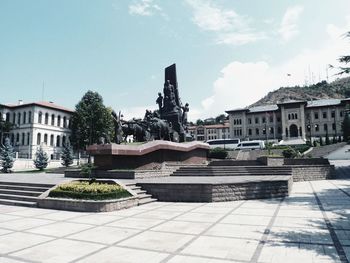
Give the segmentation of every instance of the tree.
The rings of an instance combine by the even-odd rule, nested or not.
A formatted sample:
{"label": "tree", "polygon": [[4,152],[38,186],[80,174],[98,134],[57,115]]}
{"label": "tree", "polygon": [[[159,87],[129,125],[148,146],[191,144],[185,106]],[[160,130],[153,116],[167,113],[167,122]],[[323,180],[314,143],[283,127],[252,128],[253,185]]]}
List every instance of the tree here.
{"label": "tree", "polygon": [[196,125],[203,125],[204,123],[204,121],[200,119],[199,118],[196,122]]}
{"label": "tree", "polygon": [[325,142],[326,145],[329,145],[330,143],[330,141],[328,133],[326,133]]}
{"label": "tree", "polygon": [[46,153],[42,148],[41,145],[37,150],[36,155],[34,161],[34,163],[35,167],[41,171],[45,169],[48,165],[49,162],[48,157]]}
{"label": "tree", "polygon": [[225,115],[226,114],[220,114],[222,115],[218,115],[215,119],[215,123],[217,124],[224,123],[227,118]]}
{"label": "tree", "polygon": [[1,113],[0,115],[0,143],[2,144],[3,142],[4,134],[9,133],[15,126],[15,125],[8,121],[3,119],[3,117]]}
{"label": "tree", "polygon": [[4,145],[0,148],[0,158],[2,169],[3,172],[7,173],[11,171],[10,169],[13,167],[14,161],[14,151],[9,139],[10,138],[6,138],[5,141]]}
{"label": "tree", "polygon": [[61,164],[66,167],[67,167],[73,164],[73,154],[72,147],[68,144],[64,144],[63,147],[61,154],[61,160],[62,160]]}
{"label": "tree", "polygon": [[[348,63],[350,63],[350,55],[346,55],[339,57],[338,61],[341,63],[345,64],[345,66],[341,66],[337,68],[340,70],[337,74],[337,75],[350,74],[350,66],[349,68]],[[350,38],[350,31],[345,34],[345,37]],[[335,68],[331,65],[330,66],[331,68]]]}
{"label": "tree", "polygon": [[82,98],[78,104],[76,105],[75,110],[71,119],[72,121],[71,129],[72,131],[71,142],[74,149],[78,150],[85,150],[87,146],[98,142],[101,137],[107,138],[111,139],[114,131],[114,126],[113,119],[111,115],[109,110],[104,106],[102,97],[96,92],[88,91]]}
{"label": "tree", "polygon": [[350,137],[350,117],[348,112],[345,112],[345,114],[344,119],[342,123],[342,127],[343,137],[344,141],[349,141]]}
{"label": "tree", "polygon": [[323,146],[324,145],[322,136],[320,136],[319,139],[320,146]]}

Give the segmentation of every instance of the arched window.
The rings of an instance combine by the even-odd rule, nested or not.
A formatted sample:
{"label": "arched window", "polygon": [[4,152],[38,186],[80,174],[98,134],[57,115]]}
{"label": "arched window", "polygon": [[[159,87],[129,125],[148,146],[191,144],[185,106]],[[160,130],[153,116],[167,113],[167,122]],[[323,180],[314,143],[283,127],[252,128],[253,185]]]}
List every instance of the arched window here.
{"label": "arched window", "polygon": [[13,113],[13,118],[12,123],[15,124],[16,122],[16,113]]}
{"label": "arched window", "polygon": [[48,125],[49,119],[49,114],[47,113],[45,113],[45,124]]}
{"label": "arched window", "polygon": [[66,128],[67,128],[67,120],[65,116],[63,118],[63,127]]}
{"label": "arched window", "polygon": [[27,145],[30,145],[30,134],[28,131],[27,136]]}
{"label": "arched window", "polygon": [[42,112],[39,112],[38,119],[38,123],[40,123],[41,125],[42,121]]}
{"label": "arched window", "polygon": [[24,112],[23,115],[23,124],[26,124],[27,114],[27,112]]}
{"label": "arched window", "polygon": [[291,118],[291,114],[288,114],[288,120],[292,119]]}
{"label": "arched window", "polygon": [[295,115],[295,119],[298,119],[298,116],[296,112]]}
{"label": "arched window", "polygon": [[20,125],[21,123],[21,113],[18,113],[17,120],[17,124]]}
{"label": "arched window", "polygon": [[69,119],[68,122],[68,128],[71,128],[71,119]]}
{"label": "arched window", "polygon": [[62,139],[62,146],[66,145],[66,136],[63,136]]}
{"label": "arched window", "polygon": [[58,135],[56,139],[56,147],[60,147],[60,136]]}
{"label": "arched window", "polygon": [[48,143],[48,135],[46,134],[44,134],[44,144],[47,145]]}
{"label": "arched window", "polygon": [[30,111],[29,110],[28,117],[28,123],[31,123],[32,122],[32,118],[31,120],[32,116],[32,112]]}
{"label": "arched window", "polygon": [[20,144],[25,145],[25,133],[22,133],[22,143]]}
{"label": "arched window", "polygon": [[53,113],[51,116],[51,125],[54,126],[55,122],[55,116]]}
{"label": "arched window", "polygon": [[20,138],[20,134],[18,132],[16,135],[16,145],[19,145]]}
{"label": "arched window", "polygon": [[61,124],[61,117],[62,116],[58,115],[57,120],[57,126],[59,126],[60,128]]}
{"label": "arched window", "polygon": [[54,146],[54,135],[51,135],[50,138],[50,146]]}
{"label": "arched window", "polygon": [[37,145],[40,145],[41,143],[41,133],[38,133],[37,136]]}

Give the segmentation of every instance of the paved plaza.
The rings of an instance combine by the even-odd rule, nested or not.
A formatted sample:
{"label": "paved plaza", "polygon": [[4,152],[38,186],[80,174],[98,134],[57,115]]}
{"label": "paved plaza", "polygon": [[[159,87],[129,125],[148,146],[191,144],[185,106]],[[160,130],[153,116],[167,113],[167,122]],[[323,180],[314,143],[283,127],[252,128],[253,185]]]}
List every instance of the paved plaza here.
{"label": "paved plaza", "polygon": [[106,213],[83,213],[8,206],[0,206],[0,262],[159,262],[221,263],[228,262],[347,262],[350,257],[350,180],[331,180],[294,183],[292,196],[284,199],[242,201],[218,203],[173,203],[157,202],[125,210]]}

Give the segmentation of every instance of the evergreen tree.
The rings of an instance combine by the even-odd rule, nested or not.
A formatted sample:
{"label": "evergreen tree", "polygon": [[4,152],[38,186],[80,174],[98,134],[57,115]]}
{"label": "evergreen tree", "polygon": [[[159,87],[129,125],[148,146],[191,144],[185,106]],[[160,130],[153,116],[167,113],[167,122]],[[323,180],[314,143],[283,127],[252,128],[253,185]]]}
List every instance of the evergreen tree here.
{"label": "evergreen tree", "polygon": [[345,141],[349,141],[350,137],[350,117],[348,112],[345,112],[345,116],[343,121],[342,124],[343,140]]}
{"label": "evergreen tree", "polygon": [[330,141],[328,133],[326,133],[325,142],[326,145],[329,145],[330,143]]}
{"label": "evergreen tree", "polygon": [[6,138],[5,141],[4,145],[0,148],[0,158],[2,169],[2,171],[6,173],[11,172],[11,170],[9,170],[13,167],[14,161],[14,151],[9,138]]}
{"label": "evergreen tree", "polygon": [[61,160],[62,160],[61,164],[66,167],[67,167],[73,164],[73,154],[72,147],[68,144],[64,144],[63,147],[61,154]]}
{"label": "evergreen tree", "polygon": [[37,150],[36,155],[34,161],[34,163],[35,167],[41,171],[45,169],[48,165],[49,162],[48,157],[46,153],[42,148],[41,145]]}
{"label": "evergreen tree", "polygon": [[76,105],[75,110],[71,119],[72,123],[71,128],[72,132],[71,141],[73,147],[77,150],[85,150],[86,146],[96,143],[98,143],[100,138],[108,136],[111,139],[114,131],[114,126],[113,119],[109,110],[104,106],[102,97],[96,92],[88,91],[82,98],[78,104]]}

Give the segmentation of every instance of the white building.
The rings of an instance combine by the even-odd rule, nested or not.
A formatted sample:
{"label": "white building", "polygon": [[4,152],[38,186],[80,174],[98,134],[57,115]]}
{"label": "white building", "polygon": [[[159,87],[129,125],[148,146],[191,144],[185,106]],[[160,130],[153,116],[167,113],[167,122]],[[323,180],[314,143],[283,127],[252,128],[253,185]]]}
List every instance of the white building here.
{"label": "white building", "polygon": [[193,126],[188,127],[188,130],[190,134],[194,140],[203,141],[211,140],[216,139],[229,139],[230,137],[230,123],[226,122],[222,124],[203,125]]}
{"label": "white building", "polygon": [[280,103],[273,105],[267,105],[226,111],[229,115],[231,138],[239,138],[243,140],[270,140],[268,141],[279,140],[288,141],[295,140],[304,141],[317,139],[321,137],[329,136],[330,138],[342,136],[342,130],[341,125],[345,115],[344,113],[350,105],[350,98],[346,99],[327,99],[308,101],[292,101]]}
{"label": "white building", "polygon": [[9,134],[5,134],[5,136],[9,137],[14,148],[17,153],[19,158],[34,158],[38,147],[41,145],[51,160],[55,160],[59,159],[63,144],[67,143],[71,134],[70,127],[70,121],[73,111],[50,102],[44,102],[24,103],[20,100],[17,105],[7,104],[0,104],[0,114],[8,121],[16,125]]}

